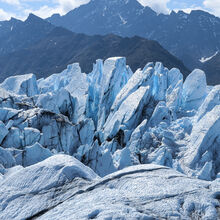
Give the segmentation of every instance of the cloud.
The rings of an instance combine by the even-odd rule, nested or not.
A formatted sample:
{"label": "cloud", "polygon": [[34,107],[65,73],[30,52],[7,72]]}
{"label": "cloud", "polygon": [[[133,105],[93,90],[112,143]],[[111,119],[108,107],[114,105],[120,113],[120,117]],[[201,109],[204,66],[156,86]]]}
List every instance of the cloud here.
{"label": "cloud", "polygon": [[[26,16],[30,13],[32,13],[42,18],[46,18],[56,13],[58,13],[62,15],[66,14],[66,13],[75,8],[81,6],[79,5],[85,4],[89,2],[89,0],[53,0],[53,5],[51,6],[46,5],[46,4],[42,6],[38,9],[37,10],[29,8],[24,10],[25,17]],[[41,0],[30,0],[33,2],[41,2]],[[27,1],[25,0],[24,0],[22,1]]]}
{"label": "cloud", "polygon": [[16,15],[12,13],[9,13],[0,8],[0,21],[3,20],[9,20],[11,17],[15,17]]}
{"label": "cloud", "polygon": [[170,10],[169,10],[167,6],[168,2],[170,2],[170,0],[137,0],[144,6],[148,6],[150,7],[158,13],[161,13],[168,14]]}
{"label": "cloud", "polygon": [[217,16],[220,16],[220,0],[205,0],[203,3],[204,7],[209,10],[209,11]]}
{"label": "cloud", "polygon": [[20,1],[18,0],[0,0],[0,2],[1,2],[11,5],[16,6],[20,5]]}
{"label": "cloud", "polygon": [[[0,0],[0,2],[10,5],[11,11],[9,11],[7,7],[0,7],[0,20],[4,20],[8,19],[12,16],[23,20],[27,17],[29,13],[33,13],[40,17],[45,18],[50,17],[52,14],[57,13],[63,15],[77,7],[81,6],[80,5],[88,3],[91,0]],[[162,13],[167,14],[170,12],[169,6],[176,11],[182,10],[188,13],[192,10],[196,10],[199,9],[204,10],[216,15],[216,16],[220,16],[220,0],[199,0],[203,3],[199,7],[198,4],[191,4],[186,1],[181,2],[174,0],[138,0],[142,5],[150,7],[158,13]]]}
{"label": "cloud", "polygon": [[42,18],[47,18],[54,14],[59,13],[61,12],[59,8],[50,7],[46,5],[45,5],[41,7],[37,10],[27,9],[24,11],[24,15],[25,19],[28,15],[28,14],[32,13]]}
{"label": "cloud", "polygon": [[184,8],[180,8],[172,9],[176,12],[181,11],[183,11],[188,14],[192,13],[191,12],[191,11],[196,10],[204,10],[202,7],[198,6],[193,6],[191,7],[190,7],[186,8],[188,7]]}
{"label": "cloud", "polygon": [[66,13],[75,8],[80,6],[80,5],[88,3],[91,0],[57,0],[57,2],[59,5],[60,10],[62,14]]}

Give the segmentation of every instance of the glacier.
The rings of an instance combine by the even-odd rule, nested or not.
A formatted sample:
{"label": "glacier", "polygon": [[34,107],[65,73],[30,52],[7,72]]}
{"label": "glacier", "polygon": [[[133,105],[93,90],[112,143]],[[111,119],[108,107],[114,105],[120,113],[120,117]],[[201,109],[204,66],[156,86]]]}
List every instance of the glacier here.
{"label": "glacier", "polygon": [[124,216],[128,219],[161,219],[171,218],[188,219],[200,217],[204,219],[218,219],[220,213],[220,85],[212,86],[207,86],[205,73],[199,69],[195,70],[184,80],[180,71],[175,68],[169,70],[160,62],[147,64],[143,69],[139,69],[134,72],[127,66],[125,57],[113,57],[106,60],[97,60],[91,73],[82,73],[78,63],[70,65],[61,73],[37,80],[34,74],[10,77],[0,84],[0,182],[1,186],[0,201],[0,219],[26,219],[30,218],[49,219],[71,219],[71,215],[75,219],[103,219],[108,218],[121,220]]}

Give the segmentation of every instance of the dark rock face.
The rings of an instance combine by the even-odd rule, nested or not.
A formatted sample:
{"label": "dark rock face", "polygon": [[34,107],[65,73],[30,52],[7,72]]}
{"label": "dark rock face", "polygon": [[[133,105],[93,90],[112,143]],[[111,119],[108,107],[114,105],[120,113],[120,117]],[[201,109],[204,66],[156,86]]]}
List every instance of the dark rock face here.
{"label": "dark rock face", "polygon": [[212,59],[208,61],[203,64],[202,69],[204,69],[204,71],[208,72],[212,77],[207,79],[208,83],[212,85],[214,85],[219,82],[220,76],[220,53],[217,54],[217,55],[212,58]]}
{"label": "dark rock face", "polygon": [[6,21],[0,22],[1,27],[0,28],[0,54],[3,55],[16,51],[20,49],[26,48],[44,38],[54,27],[54,26],[40,18],[32,14],[30,14],[28,18],[23,22],[19,20],[15,19],[12,18],[10,21]]}
{"label": "dark rock face", "polygon": [[[161,14],[157,15],[153,10],[148,7],[144,7],[135,0],[123,1],[125,0],[117,1],[112,0],[108,1],[93,0],[86,4],[70,12],[64,16],[54,15],[46,20],[55,25],[64,27],[72,31],[79,33],[83,33],[91,35],[98,34],[105,34],[112,33],[123,36],[129,36],[129,37],[137,35],[146,38],[158,41],[163,47],[183,61],[186,66],[190,69],[201,67],[199,60],[202,57],[209,57],[220,49],[220,18],[214,16],[204,11],[197,10],[187,14],[181,11],[177,13],[173,12],[169,15],[165,15]],[[207,70],[207,74],[212,78],[212,66]]]}
{"label": "dark rock face", "polygon": [[[200,68],[206,71],[208,84],[214,85],[220,83],[220,61],[216,58],[204,64],[199,61],[203,57],[210,57],[220,49],[220,19],[204,11],[192,11],[189,15],[181,11],[177,13],[173,12],[169,15],[157,14],[148,7],[143,7],[140,3],[135,0],[105,1],[93,0],[86,4],[81,6],[63,16],[56,14],[46,20],[44,20],[32,14],[24,22],[14,19],[7,21],[0,22],[0,81],[14,74],[21,74],[33,72],[39,77],[44,77],[55,72],[60,72],[66,68],[68,64],[75,62],[79,62],[84,72],[90,72],[93,64],[97,58],[105,59],[112,56],[126,56],[129,65],[134,70],[151,61],[162,61],[168,68],[177,66],[186,76],[188,73],[188,69]],[[149,40],[157,40],[162,46],[157,43]],[[61,27],[69,29],[69,32]],[[171,53],[179,59],[171,56]],[[55,29],[54,25],[60,27]],[[74,35],[71,31],[78,33]],[[94,35],[89,37],[84,35]],[[116,34],[124,38],[115,36]],[[183,61],[183,65],[179,60]],[[99,36],[93,34],[99,34]]]}
{"label": "dark rock face", "polygon": [[37,78],[46,77],[51,74],[60,72],[66,68],[69,63],[79,62],[83,72],[88,73],[92,71],[93,63],[95,63],[96,59],[105,59],[114,56],[123,56],[127,57],[127,62],[134,72],[138,68],[143,68],[146,63],[159,61],[164,63],[169,68],[178,67],[185,76],[189,73],[189,72],[182,62],[168,52],[155,41],[148,40],[140,37],[124,38],[115,35],[97,36],[89,36],[82,34],[75,34],[63,28],[55,27],[47,36],[35,43],[30,39],[32,41],[32,45],[27,48],[24,48],[20,50],[0,56],[0,82],[11,75],[15,75],[27,73],[36,73]]}

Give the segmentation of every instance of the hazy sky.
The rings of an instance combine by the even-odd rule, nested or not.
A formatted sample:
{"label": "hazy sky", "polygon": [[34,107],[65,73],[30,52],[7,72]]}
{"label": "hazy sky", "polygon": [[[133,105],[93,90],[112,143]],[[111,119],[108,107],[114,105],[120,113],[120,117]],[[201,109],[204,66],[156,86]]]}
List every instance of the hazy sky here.
{"label": "hazy sky", "polygon": [[[55,13],[60,13],[62,15],[75,8],[90,1],[88,0],[0,0],[0,20],[7,20],[11,18],[11,17],[15,17],[21,19],[25,19],[30,12],[31,12],[43,18],[49,17],[51,15]],[[189,12],[193,9],[202,9],[208,11],[213,14],[220,17],[220,0],[162,0],[139,0],[140,3],[146,6],[149,6],[159,13],[168,13],[172,10],[178,10],[180,9]]]}

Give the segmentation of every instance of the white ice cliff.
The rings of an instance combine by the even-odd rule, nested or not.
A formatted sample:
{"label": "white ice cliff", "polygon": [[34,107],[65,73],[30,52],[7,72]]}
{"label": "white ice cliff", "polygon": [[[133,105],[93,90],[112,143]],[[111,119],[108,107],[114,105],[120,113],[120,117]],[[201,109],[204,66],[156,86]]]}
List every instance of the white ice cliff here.
{"label": "white ice cliff", "polygon": [[164,67],[162,63],[148,63],[143,70],[138,69],[134,74],[126,63],[126,58],[116,57],[105,60],[97,60],[92,72],[88,74],[82,73],[79,64],[70,65],[63,72],[37,81],[33,74],[9,77],[0,86],[0,219],[103,219],[107,218],[116,219],[165,219],[169,218],[184,219],[219,219],[220,213],[220,85],[212,87],[207,86],[205,73],[198,69],[193,71],[185,81],[179,70],[174,68],[170,70]]}

